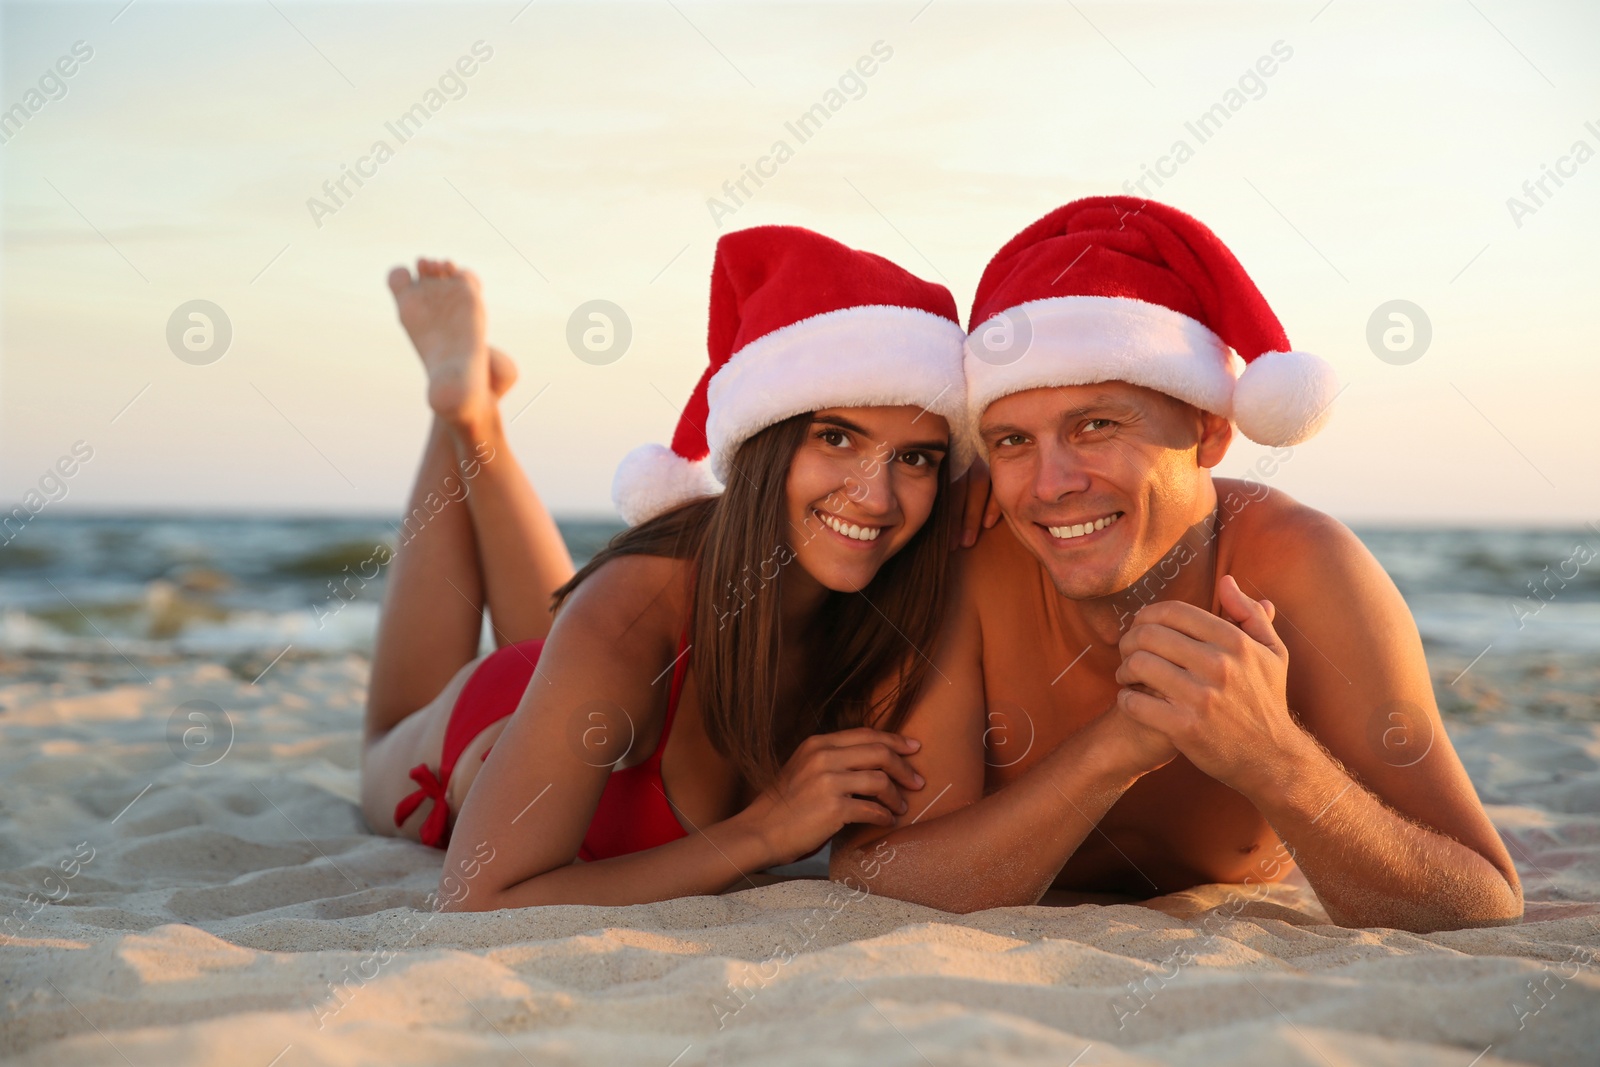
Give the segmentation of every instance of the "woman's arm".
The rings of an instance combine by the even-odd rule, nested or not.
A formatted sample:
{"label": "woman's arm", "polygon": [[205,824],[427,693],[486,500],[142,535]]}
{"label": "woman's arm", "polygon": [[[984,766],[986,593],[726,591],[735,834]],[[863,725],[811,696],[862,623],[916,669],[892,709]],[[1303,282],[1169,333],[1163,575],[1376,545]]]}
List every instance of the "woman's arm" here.
{"label": "woman's arm", "polygon": [[759,835],[735,816],[685,837],[651,849],[590,863],[572,862],[501,888],[485,890],[498,884],[500,852],[487,842],[463,853],[460,859],[448,858],[440,892],[446,910],[473,911],[565,904],[618,906],[659,901],[683,896],[716,894],[748,882],[747,875],[776,864]]}
{"label": "woman's arm", "polygon": [[447,852],[440,896],[447,910],[476,910],[567,903],[625,905],[721,891],[745,881],[747,874],[799,858],[852,821],[888,826],[905,804],[899,788],[914,788],[914,773],[902,758],[910,748],[902,738],[865,729],[810,738],[786,765],[778,781],[742,812],[657,848],[591,863],[574,862],[612,770],[605,745],[640,731],[662,712],[686,598],[680,586],[683,564],[646,556],[615,560],[586,580],[566,603],[544,647],[533,680],[461,807]]}

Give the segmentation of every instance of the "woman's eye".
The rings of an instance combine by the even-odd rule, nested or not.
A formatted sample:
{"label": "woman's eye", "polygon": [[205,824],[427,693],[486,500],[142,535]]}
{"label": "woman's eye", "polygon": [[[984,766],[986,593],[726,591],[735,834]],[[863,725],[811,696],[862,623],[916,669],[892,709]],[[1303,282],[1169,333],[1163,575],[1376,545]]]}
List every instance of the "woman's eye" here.
{"label": "woman's eye", "polygon": [[928,453],[912,451],[900,454],[900,458],[909,465],[913,467],[924,468],[931,466],[933,462],[932,458]]}
{"label": "woman's eye", "polygon": [[843,431],[836,429],[824,429],[817,435],[818,439],[822,440],[826,443],[837,446],[845,446],[848,442],[848,437]]}

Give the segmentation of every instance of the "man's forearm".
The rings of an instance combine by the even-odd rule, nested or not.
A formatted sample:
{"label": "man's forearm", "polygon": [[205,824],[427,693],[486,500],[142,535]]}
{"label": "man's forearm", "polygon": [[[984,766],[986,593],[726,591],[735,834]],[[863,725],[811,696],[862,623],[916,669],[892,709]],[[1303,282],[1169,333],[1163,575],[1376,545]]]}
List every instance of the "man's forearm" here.
{"label": "man's forearm", "polygon": [[1015,782],[956,811],[908,825],[832,858],[831,875],[837,880],[870,881],[872,890],[887,896],[962,914],[988,908],[1035,905],[1088,834],[1140,775],[1116,766],[1103,756],[1103,742],[1097,742],[1097,724],[1093,724],[1069,738]]}
{"label": "man's forearm", "polygon": [[1520,885],[1475,850],[1404,818],[1360,785],[1307,735],[1304,747],[1287,756],[1273,782],[1242,789],[1283,839],[1333,921],[1343,926],[1396,928],[1420,932],[1513,922],[1523,914]]}

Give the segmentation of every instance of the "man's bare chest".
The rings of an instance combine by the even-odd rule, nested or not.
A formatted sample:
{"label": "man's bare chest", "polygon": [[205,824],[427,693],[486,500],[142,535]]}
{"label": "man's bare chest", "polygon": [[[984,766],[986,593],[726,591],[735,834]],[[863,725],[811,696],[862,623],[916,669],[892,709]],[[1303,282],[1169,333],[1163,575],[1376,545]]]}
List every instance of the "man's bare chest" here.
{"label": "man's bare chest", "polygon": [[987,641],[984,656],[985,702],[985,753],[987,790],[993,791],[1020,777],[1040,759],[1105,712],[1114,703],[1118,688],[1114,675],[1121,658],[1116,647],[1087,643],[1074,647],[1038,629],[1001,647]]}

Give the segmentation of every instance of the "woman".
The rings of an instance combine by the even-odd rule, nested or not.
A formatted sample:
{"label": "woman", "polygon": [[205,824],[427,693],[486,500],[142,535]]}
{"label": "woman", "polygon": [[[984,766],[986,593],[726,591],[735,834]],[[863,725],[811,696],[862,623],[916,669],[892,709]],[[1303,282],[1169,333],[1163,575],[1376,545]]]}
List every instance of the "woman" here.
{"label": "woman", "polygon": [[[627,904],[726,890],[758,871],[812,854],[848,823],[892,826],[921,780],[903,758],[920,746],[893,732],[922,684],[939,617],[949,536],[950,479],[966,467],[965,446],[950,435],[964,408],[960,329],[951,295],[885,261],[796,227],[761,227],[724,236],[713,267],[708,367],[684,411],[670,450],[648,445],[623,461],[612,494],[632,526],[575,575],[557,531],[507,447],[496,404],[516,375],[508,358],[488,348],[477,279],[447,263],[419,261],[417,279],[400,267],[390,277],[404,323],[425,364],[435,418],[381,620],[369,697],[362,777],[364,811],[372,828],[447,848],[440,906],[468,910],[564,903]],[[475,661],[484,606],[499,649]]]}

